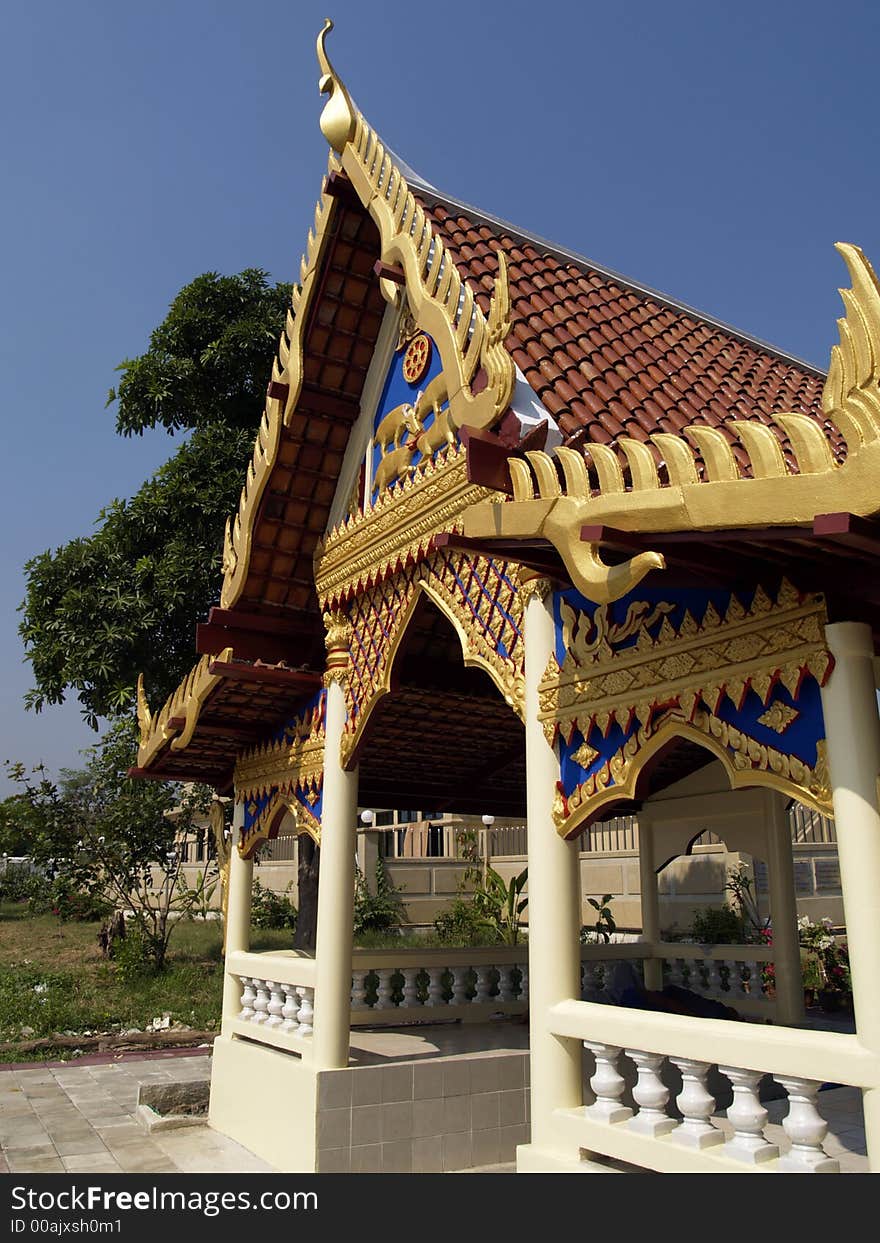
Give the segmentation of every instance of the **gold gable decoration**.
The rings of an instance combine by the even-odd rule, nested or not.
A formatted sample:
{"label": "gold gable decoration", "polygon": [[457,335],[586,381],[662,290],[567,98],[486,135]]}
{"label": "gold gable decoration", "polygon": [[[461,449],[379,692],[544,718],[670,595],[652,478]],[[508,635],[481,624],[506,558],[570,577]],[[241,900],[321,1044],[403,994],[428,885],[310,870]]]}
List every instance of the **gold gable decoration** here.
{"label": "gold gable decoration", "polygon": [[272,797],[258,818],[242,836],[238,844],[240,855],[250,857],[268,837],[280,811],[289,810],[296,818],[298,827],[320,844],[321,824],[313,809],[320,799],[322,790],[325,735],[323,712],[320,708],[311,710],[292,722],[279,740],[258,745],[240,755],[234,768],[234,783],[237,799],[248,803],[272,793]]}
{"label": "gold gable decoration", "polygon": [[[548,741],[571,740],[576,731],[586,740],[596,728],[604,739],[615,724],[625,732],[636,719],[640,727],[566,799],[560,792],[554,812],[558,830],[566,838],[605,804],[634,797],[637,779],[645,763],[673,738],[690,738],[712,751],[723,761],[733,785],[767,784],[829,815],[830,794],[822,750],[815,770],[795,757],[761,743],[717,715],[725,698],[739,711],[749,689],[756,692],[766,707],[778,682],[794,697],[806,672],[823,685],[833,663],[825,645],[826,606],[822,596],[802,596],[784,581],[774,601],[760,587],[747,611],[734,594],[723,618],[710,603],[700,624],[687,611],[677,629],[668,621],[673,605],[632,604],[622,624],[610,621],[607,605],[599,605],[592,616],[562,603],[563,631],[566,653],[561,666],[554,655],[539,685],[539,715]],[[599,754],[586,741],[575,758],[587,767]],[[615,646],[634,636],[637,642],[627,647]],[[661,622],[655,639],[648,630]],[[787,719],[781,707],[779,721]]]}
{"label": "gold gable decoration", "polygon": [[[465,514],[463,532],[473,538],[545,537],[557,549],[576,588],[589,599],[606,604],[622,597],[665,560],[655,552],[644,552],[617,566],[605,566],[596,544],[580,541],[581,527],[591,524],[637,532],[710,531],[730,526],[732,513],[742,528],[811,523],[816,515],[844,510],[863,517],[877,514],[880,461],[880,285],[869,261],[857,246],[838,244],[853,286],[840,291],[847,315],[838,321],[840,341],[833,348],[821,405],[826,416],[839,428],[847,443],[847,459],[838,466],[827,433],[815,419],[793,412],[774,415],[774,421],[790,443],[798,473],[784,460],[780,440],[768,424],[734,419],[725,426],[751,465],[751,477],[741,477],[730,438],[716,428],[691,424],[681,436],[659,432],[650,437],[653,447],[621,435],[612,446],[590,443],[585,446],[599,487],[594,489],[584,452],[561,446],[553,455],[536,451],[509,462],[513,499],[480,504]],[[661,478],[658,461],[664,464],[665,478]]]}
{"label": "gold gable decoration", "polygon": [[[445,415],[451,433],[466,425],[479,428],[489,427],[507,410],[515,382],[515,367],[503,344],[510,329],[510,306],[506,264],[502,255],[488,316],[483,315],[469,287],[461,279],[450,256],[374,131],[354,108],[349,96],[327,58],[324,41],[333,24],[328,21],[318,38],[318,55],[322,70],[320,90],[331,95],[322,115],[321,127],[332,147],[328,160],[329,173],[344,171],[380,231],[382,262],[403,266],[409,311],[419,327],[433,337],[442,358],[443,393],[435,392],[436,401],[449,401]],[[221,608],[233,608],[245,584],[257,512],[280,448],[282,429],[292,418],[302,386],[304,334],[335,200],[323,192],[316,206],[314,227],[310,233],[272,373],[273,383],[289,386],[285,403],[268,396],[237,514],[227,524],[224,548]],[[383,292],[390,301],[400,296],[397,287],[383,280]],[[474,394],[470,386],[479,368],[487,382]],[[480,500],[488,491],[479,488],[467,497],[468,504]],[[417,486],[428,469],[427,465],[414,482]]]}
{"label": "gold gable decoration", "polygon": [[395,658],[422,595],[431,600],[457,631],[465,666],[481,668],[495,684],[505,701],[522,718],[524,710],[524,682],[522,636],[523,606],[519,566],[438,550],[421,563],[411,563],[360,593],[332,617],[346,619],[349,645],[344,684],[349,714],[340,752],[343,765],[350,764],[374,709],[391,688]]}
{"label": "gold gable decoration", "polygon": [[140,736],[137,764],[140,768],[147,768],[155,756],[169,740],[171,751],[182,750],[188,745],[194,732],[203,703],[213,688],[222,680],[221,676],[210,672],[210,665],[231,663],[234,649],[227,647],[218,655],[204,655],[166,701],[161,710],[154,717],[148,706],[142,674],[137,679],[137,707]]}

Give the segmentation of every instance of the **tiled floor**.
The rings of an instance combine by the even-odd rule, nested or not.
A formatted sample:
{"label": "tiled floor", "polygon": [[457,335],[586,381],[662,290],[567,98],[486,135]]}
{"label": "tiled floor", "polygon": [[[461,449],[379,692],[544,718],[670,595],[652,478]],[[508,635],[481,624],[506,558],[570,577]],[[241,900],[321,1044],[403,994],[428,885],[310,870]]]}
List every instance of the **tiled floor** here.
{"label": "tiled floor", "polygon": [[[0,1172],[44,1172],[243,1173],[270,1172],[272,1168],[235,1142],[205,1126],[147,1135],[134,1118],[139,1083],[209,1078],[210,1056],[190,1056],[85,1065],[79,1064],[0,1071]],[[443,1026],[353,1033],[353,1060],[356,1065],[379,1065],[466,1052],[526,1048],[527,1027],[508,1023],[497,1025]],[[830,1125],[825,1151],[840,1161],[843,1172],[866,1172],[867,1164],[860,1096],[856,1089],[844,1087],[822,1091],[819,1100],[821,1112]],[[787,1110],[787,1100],[768,1102],[769,1122],[767,1137],[784,1151],[790,1146],[780,1123]],[[492,1172],[513,1172],[511,1165],[495,1166]],[[715,1122],[723,1130],[730,1126],[722,1114]]]}
{"label": "tiled floor", "polygon": [[237,1143],[204,1126],[148,1135],[134,1118],[139,1083],[209,1078],[210,1056],[198,1056],[47,1068],[0,1071],[0,1172],[91,1173],[239,1173],[266,1172],[272,1169]]}

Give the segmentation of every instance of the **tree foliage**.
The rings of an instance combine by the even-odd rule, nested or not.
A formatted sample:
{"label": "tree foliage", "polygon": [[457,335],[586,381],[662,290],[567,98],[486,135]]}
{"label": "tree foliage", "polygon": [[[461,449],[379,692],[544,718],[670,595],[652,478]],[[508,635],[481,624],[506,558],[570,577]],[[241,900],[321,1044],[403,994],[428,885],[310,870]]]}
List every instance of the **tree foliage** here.
{"label": "tree foliage", "polygon": [[152,333],[147,352],[120,365],[123,376],[109,401],[118,401],[117,432],[129,436],[160,425],[170,431],[189,429],[192,434],[130,500],[116,500],[100,513],[94,533],[32,558],[25,567],[27,586],[20,629],[36,682],[25,701],[35,711],[75,691],[87,721],[94,727],[98,717],[114,717],[131,709],[138,673],[143,671],[152,702],[161,702],[187,672],[193,662],[193,627],[218,596],[224,522],[236,507],[290,293],[290,285],[271,285],[262,271],[251,269],[227,278],[209,272],[186,285],[175,298],[164,322]]}
{"label": "tree foliage", "polygon": [[5,801],[8,813],[30,858],[39,868],[61,879],[74,890],[101,897],[113,906],[130,911],[152,965],[162,968],[174,923],[168,916],[187,912],[198,901],[198,893],[181,884],[181,852],[175,848],[176,836],[194,830],[196,818],[206,812],[211,793],[202,788],[129,779],[127,772],[137,753],[136,730],[130,717],[113,723],[97,745],[87,750],[85,767],[78,770],[63,770],[56,782],[41,765],[30,772],[18,763],[7,766],[19,792]]}

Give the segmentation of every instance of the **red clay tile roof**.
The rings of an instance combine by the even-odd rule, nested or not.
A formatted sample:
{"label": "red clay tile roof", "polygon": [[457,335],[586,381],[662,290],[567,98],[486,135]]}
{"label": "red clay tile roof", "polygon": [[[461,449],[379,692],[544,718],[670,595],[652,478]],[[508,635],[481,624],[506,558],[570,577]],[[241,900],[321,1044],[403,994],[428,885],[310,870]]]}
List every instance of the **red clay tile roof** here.
{"label": "red clay tile roof", "polygon": [[[815,416],[830,433],[835,448],[843,452],[839,431],[822,416],[820,403],[824,375],[813,367],[591,263],[521,233],[507,225],[419,188],[416,193],[463,274],[471,283],[485,312],[497,269],[496,252],[503,246],[509,261],[513,325],[506,347],[542,403],[557,421],[568,444],[591,440],[607,444],[624,434],[642,442],[657,430],[677,433],[693,422],[718,427],[734,419],[762,419],[790,410]],[[749,463],[731,434],[740,465],[748,471]]]}

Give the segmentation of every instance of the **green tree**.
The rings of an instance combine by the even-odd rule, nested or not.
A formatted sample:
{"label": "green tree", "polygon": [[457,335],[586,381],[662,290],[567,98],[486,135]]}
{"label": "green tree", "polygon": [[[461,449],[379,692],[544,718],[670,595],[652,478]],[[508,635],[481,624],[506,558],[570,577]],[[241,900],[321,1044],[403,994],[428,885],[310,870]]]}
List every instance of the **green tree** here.
{"label": "green tree", "polygon": [[7,767],[20,790],[6,802],[14,805],[19,831],[32,861],[72,891],[100,896],[113,906],[130,912],[148,960],[157,970],[162,968],[175,923],[173,913],[184,914],[198,901],[198,892],[180,884],[181,854],[174,843],[177,835],[193,830],[196,817],[206,811],[210,795],[202,788],[129,779],[127,772],[137,753],[136,732],[132,719],[125,718],[112,724],[99,743],[85,752],[86,765],[80,770],[63,770],[56,782],[42,766],[30,772],[18,763]]}
{"label": "green tree", "polygon": [[290,300],[290,285],[271,285],[264,271],[249,269],[235,276],[201,275],[180,290],[144,354],[119,365],[122,376],[107,405],[117,402],[116,431],[126,437],[154,427],[191,432],[171,458],[130,500],[117,500],[100,512],[94,533],[32,558],[25,567],[27,583],[20,630],[36,683],[25,701],[36,711],[75,692],[87,721],[96,728],[98,718],[119,716],[132,709],[138,672],[143,672],[153,702],[161,702],[192,666],[194,625],[218,599],[224,523],[235,510],[259,419],[274,352]]}

